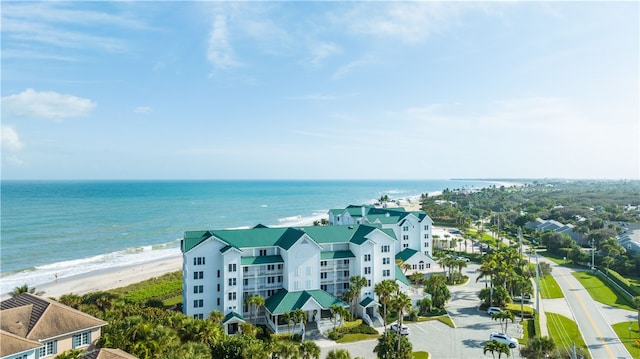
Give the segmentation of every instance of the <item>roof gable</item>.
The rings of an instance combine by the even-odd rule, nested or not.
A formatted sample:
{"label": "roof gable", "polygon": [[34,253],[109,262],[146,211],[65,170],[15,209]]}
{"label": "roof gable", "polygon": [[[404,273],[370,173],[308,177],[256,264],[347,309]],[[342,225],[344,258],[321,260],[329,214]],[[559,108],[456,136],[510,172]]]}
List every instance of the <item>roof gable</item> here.
{"label": "roof gable", "polygon": [[[16,354],[31,350],[33,350],[42,346],[42,344],[34,340],[30,340],[0,329],[0,357],[5,357],[14,354]],[[3,321],[6,320],[3,315]]]}
{"label": "roof gable", "polygon": [[306,303],[310,300],[313,300],[321,306],[322,308],[327,309],[334,305],[348,306],[343,301],[322,290],[314,290],[289,292],[285,289],[281,289],[265,301],[265,307],[272,315],[279,315],[290,312],[294,310],[303,308]]}
{"label": "roof gable", "polygon": [[[27,339],[41,340],[55,337],[82,330],[103,326],[108,323],[82,312],[54,301],[35,296],[29,293],[22,293],[22,294],[4,301],[0,303],[0,308],[3,312],[2,315],[4,320],[5,310],[13,308],[15,309],[26,306],[32,306],[29,328],[26,335]],[[44,310],[39,309],[44,307]]]}
{"label": "roof gable", "polygon": [[407,248],[395,255],[396,260],[397,259],[399,259],[405,262],[407,261],[417,253],[419,252],[413,249]]}

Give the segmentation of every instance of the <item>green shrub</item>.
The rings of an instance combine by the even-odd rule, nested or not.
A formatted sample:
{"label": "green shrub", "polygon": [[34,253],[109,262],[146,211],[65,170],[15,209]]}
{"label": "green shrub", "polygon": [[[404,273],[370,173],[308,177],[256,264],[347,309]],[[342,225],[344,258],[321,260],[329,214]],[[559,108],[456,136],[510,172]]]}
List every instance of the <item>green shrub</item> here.
{"label": "green shrub", "polygon": [[520,316],[521,313],[523,313],[523,317],[526,318],[533,318],[534,312],[535,312],[534,308],[531,307],[526,305],[523,307],[523,311],[521,311],[521,306],[522,305],[518,304],[511,303],[506,305],[505,309],[512,312],[515,316]]}

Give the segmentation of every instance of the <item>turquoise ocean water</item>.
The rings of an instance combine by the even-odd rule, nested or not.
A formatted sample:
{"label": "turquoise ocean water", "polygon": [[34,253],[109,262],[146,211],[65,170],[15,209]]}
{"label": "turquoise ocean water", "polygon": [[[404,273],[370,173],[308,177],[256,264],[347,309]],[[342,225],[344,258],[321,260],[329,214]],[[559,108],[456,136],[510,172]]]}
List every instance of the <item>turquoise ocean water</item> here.
{"label": "turquoise ocean water", "polygon": [[437,180],[405,181],[1,181],[0,294],[25,283],[35,286],[52,281],[56,272],[61,278],[109,267],[130,265],[179,254],[179,239],[185,230],[236,228],[244,228],[262,224],[269,226],[289,226],[310,225],[314,220],[327,217],[328,209],[373,202],[383,194],[395,199],[409,198],[445,189],[486,187],[494,183],[477,181]]}

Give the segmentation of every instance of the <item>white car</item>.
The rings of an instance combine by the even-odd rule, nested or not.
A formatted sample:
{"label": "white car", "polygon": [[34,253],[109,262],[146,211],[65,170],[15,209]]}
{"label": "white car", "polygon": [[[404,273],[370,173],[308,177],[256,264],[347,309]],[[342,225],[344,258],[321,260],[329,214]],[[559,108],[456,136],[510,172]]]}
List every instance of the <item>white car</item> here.
{"label": "white car", "polygon": [[[409,335],[409,327],[403,324],[400,329],[400,332],[398,332],[402,335]],[[397,334],[398,330],[398,325],[399,324],[395,323],[390,326],[390,330],[396,332]]]}
{"label": "white car", "polygon": [[498,307],[490,307],[487,309],[487,313],[490,315],[502,312],[502,309]]}
{"label": "white car", "polygon": [[508,335],[503,333],[501,333],[495,332],[490,334],[490,341],[494,341],[508,345],[510,349],[516,348],[519,342]]}

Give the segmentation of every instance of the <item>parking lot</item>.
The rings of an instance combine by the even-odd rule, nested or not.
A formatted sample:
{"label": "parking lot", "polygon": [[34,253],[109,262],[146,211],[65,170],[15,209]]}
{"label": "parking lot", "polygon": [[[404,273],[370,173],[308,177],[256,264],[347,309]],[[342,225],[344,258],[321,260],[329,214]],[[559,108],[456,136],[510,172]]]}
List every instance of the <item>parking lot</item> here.
{"label": "parking lot", "polygon": [[[454,358],[458,359],[467,358],[483,358],[483,345],[488,340],[491,333],[500,331],[500,323],[492,319],[487,313],[478,310],[479,301],[477,294],[485,285],[484,280],[476,281],[478,265],[471,264],[462,271],[470,278],[469,282],[462,286],[449,287],[451,292],[451,298],[446,307],[457,328],[452,328],[438,321],[434,321],[415,323],[406,323],[410,330],[409,339],[413,346],[413,351],[426,351],[430,353],[432,358]],[[366,358],[376,357],[372,350],[377,345],[377,340],[371,340],[347,344],[336,344],[332,342],[317,343],[321,346],[322,352],[321,358],[324,358],[329,350],[338,348],[348,350],[353,358],[359,357]],[[516,318],[516,323],[508,323],[508,334],[515,338],[521,337],[522,329],[518,324]],[[517,348],[511,350],[511,358],[519,358],[519,352]],[[486,358],[492,358],[491,353],[487,353]]]}

